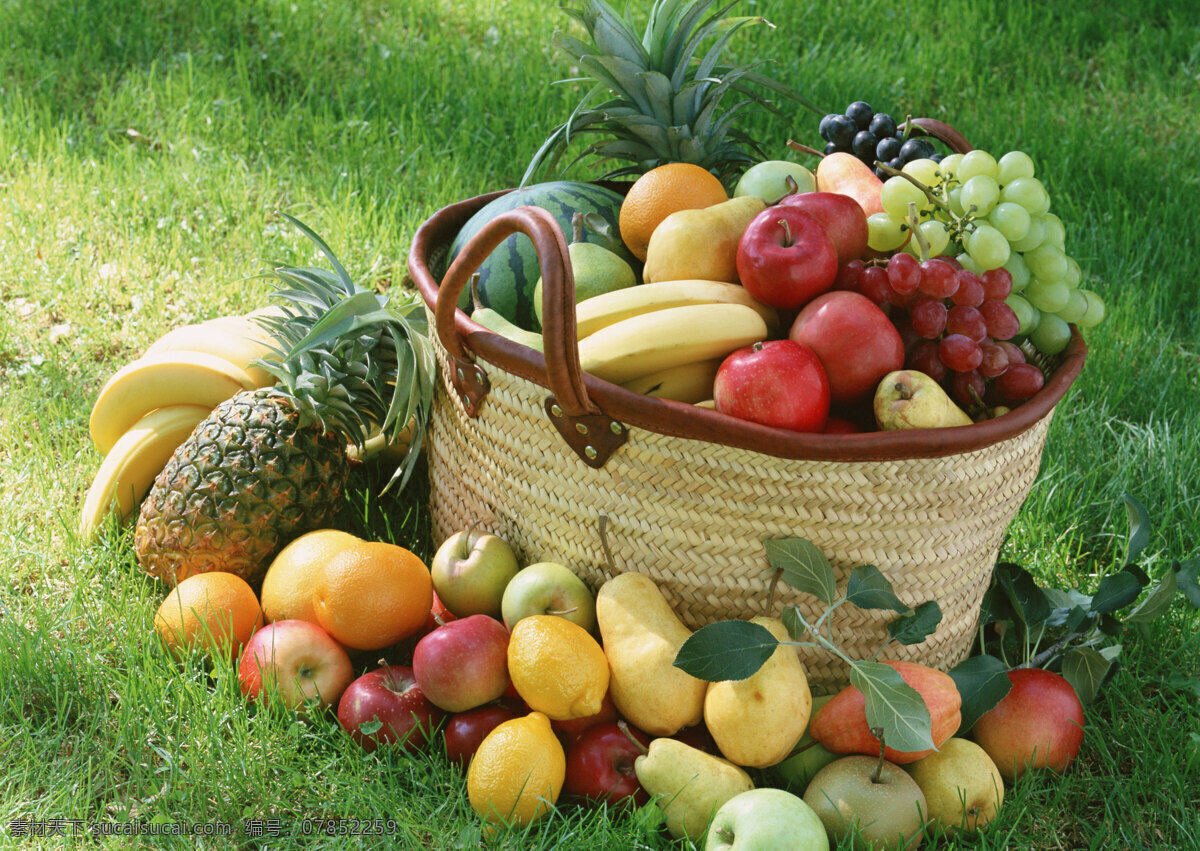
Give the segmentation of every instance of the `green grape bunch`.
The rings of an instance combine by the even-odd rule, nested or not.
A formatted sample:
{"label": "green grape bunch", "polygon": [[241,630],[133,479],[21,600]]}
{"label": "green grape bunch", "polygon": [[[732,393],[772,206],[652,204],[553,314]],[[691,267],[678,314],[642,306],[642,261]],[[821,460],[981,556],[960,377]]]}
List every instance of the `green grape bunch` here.
{"label": "green grape bunch", "polygon": [[1097,326],[1105,316],[1105,304],[1094,291],[1079,286],[1083,277],[1079,263],[1065,251],[1065,228],[1060,218],[1050,211],[1051,198],[1044,184],[1035,175],[1034,161],[1024,152],[1011,151],[998,159],[978,148],[965,154],[951,153],[940,160],[916,159],[899,170],[883,165],[879,166],[889,177],[882,183],[880,200],[884,211],[868,217],[870,248],[883,253],[902,251],[923,260],[935,257],[952,257],[964,268],[979,274],[1002,268],[1012,276],[1012,290],[1005,300],[1021,324],[1018,333],[1045,355],[1057,355],[1069,344],[1071,323],[1083,329]]}

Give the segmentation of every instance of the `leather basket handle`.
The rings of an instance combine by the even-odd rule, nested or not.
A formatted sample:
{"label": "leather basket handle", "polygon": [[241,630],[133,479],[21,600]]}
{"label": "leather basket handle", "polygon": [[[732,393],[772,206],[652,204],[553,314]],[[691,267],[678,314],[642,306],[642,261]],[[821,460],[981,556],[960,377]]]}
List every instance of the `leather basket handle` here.
{"label": "leather basket handle", "polygon": [[[574,281],[566,240],[554,217],[543,208],[524,206],[499,215],[484,225],[453,261],[440,286],[435,311],[436,332],[455,366],[454,384],[472,416],[471,398],[476,409],[486,390],[486,376],[469,352],[456,326],[457,300],[473,273],[502,242],[515,232],[525,234],[534,244],[542,276],[542,310],[545,373],[552,395],[544,402],[547,414],[564,439],[588,466],[599,467],[626,438],[627,429],[604,414],[588,396],[579,360],[575,311]],[[470,375],[474,376],[475,387],[471,387]]]}

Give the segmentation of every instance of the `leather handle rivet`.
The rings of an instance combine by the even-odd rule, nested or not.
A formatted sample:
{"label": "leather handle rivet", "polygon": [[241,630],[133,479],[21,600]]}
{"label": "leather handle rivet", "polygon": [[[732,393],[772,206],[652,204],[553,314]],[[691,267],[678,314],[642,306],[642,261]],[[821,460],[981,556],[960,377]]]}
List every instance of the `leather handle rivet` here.
{"label": "leather handle rivet", "polygon": [[559,405],[555,404],[551,408],[552,414],[556,417],[562,417],[564,412],[562,408]]}
{"label": "leather handle rivet", "polygon": [[586,424],[582,423],[576,423],[576,428],[579,434],[584,435],[588,434],[588,428]]}
{"label": "leather handle rivet", "polygon": [[623,425],[615,421],[610,424],[610,428],[613,433],[620,436],[623,432]]}
{"label": "leather handle rivet", "polygon": [[584,450],[586,456],[590,459],[595,459],[598,455],[596,448],[590,445],[587,445]]}

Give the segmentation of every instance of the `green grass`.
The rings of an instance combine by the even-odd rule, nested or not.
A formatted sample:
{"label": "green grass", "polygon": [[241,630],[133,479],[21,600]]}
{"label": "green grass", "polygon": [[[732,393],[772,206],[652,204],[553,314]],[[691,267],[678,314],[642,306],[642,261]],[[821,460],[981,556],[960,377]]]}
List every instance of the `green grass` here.
{"label": "green grass", "polygon": [[[425,218],[451,201],[515,185],[542,137],[569,113],[579,90],[551,82],[572,75],[548,41],[567,18],[548,2],[266,0],[126,3],[0,3],[0,376],[0,748],[0,836],[18,818],[230,823],[234,839],[200,840],[208,848],[267,844],[242,833],[243,818],[284,820],[284,847],[300,843],[301,818],[393,818],[401,847],[475,847],[481,841],[460,774],[437,756],[363,755],[325,718],[306,724],[244,702],[228,664],[174,663],[150,640],[152,615],[165,590],[137,570],[126,534],[83,548],[72,533],[83,494],[99,462],[86,430],[89,407],[103,381],[171,326],[261,305],[268,286],[257,276],[273,261],[316,263],[312,247],[275,214],[285,210],[313,226],[363,282],[399,286],[412,233]],[[1046,581],[1095,588],[1096,573],[1117,565],[1127,526],[1119,495],[1136,495],[1155,519],[1151,572],[1200,550],[1200,395],[1200,252],[1198,242],[1200,20],[1186,0],[1095,4],[942,2],[913,14],[897,3],[764,2],[738,8],[763,13],[778,26],[737,40],[739,56],[771,59],[771,72],[831,112],[860,97],[893,112],[941,117],[996,154],[1019,147],[1033,156],[1068,229],[1068,248],[1110,308],[1107,322],[1090,333],[1088,365],[1053,421],[1039,479],[1012,527],[1006,552]],[[1011,788],[997,823],[977,839],[937,841],[937,848],[1200,848],[1200,770],[1198,701],[1171,679],[1200,677],[1200,617],[1179,603],[1146,640],[1128,639],[1121,668],[1089,712],[1083,754],[1066,777],[1031,777]],[[672,847],[646,819],[565,807],[531,830],[502,837],[504,847]],[[420,488],[380,498],[378,473],[360,475],[342,523],[431,553]],[[799,110],[787,120],[761,113],[744,124],[777,157],[789,137],[815,143],[815,116]],[[191,840],[145,839],[144,844],[191,847]],[[130,847],[129,838],[112,837],[102,847]]]}

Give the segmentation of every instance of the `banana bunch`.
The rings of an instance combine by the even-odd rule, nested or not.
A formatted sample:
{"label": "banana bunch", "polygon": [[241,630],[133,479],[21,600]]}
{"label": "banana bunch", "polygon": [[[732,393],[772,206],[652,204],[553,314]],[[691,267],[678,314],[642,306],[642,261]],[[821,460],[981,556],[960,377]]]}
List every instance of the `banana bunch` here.
{"label": "banana bunch", "polygon": [[92,440],[104,459],[84,499],[79,526],[81,539],[90,540],[114,510],[123,521],[133,514],[173,452],[217,405],[241,391],[274,384],[273,376],[251,363],[274,352],[268,333],[255,322],[253,314],[215,319],[174,329],[153,343],[141,357],[117,371],[103,386],[93,407],[89,423]]}
{"label": "banana bunch", "polygon": [[584,371],[642,393],[692,404],[711,398],[713,378],[723,358],[738,348],[766,339],[780,324],[775,310],[753,299],[740,285],[704,280],[684,280],[649,283],[614,291],[581,301],[576,307],[580,363]]}

